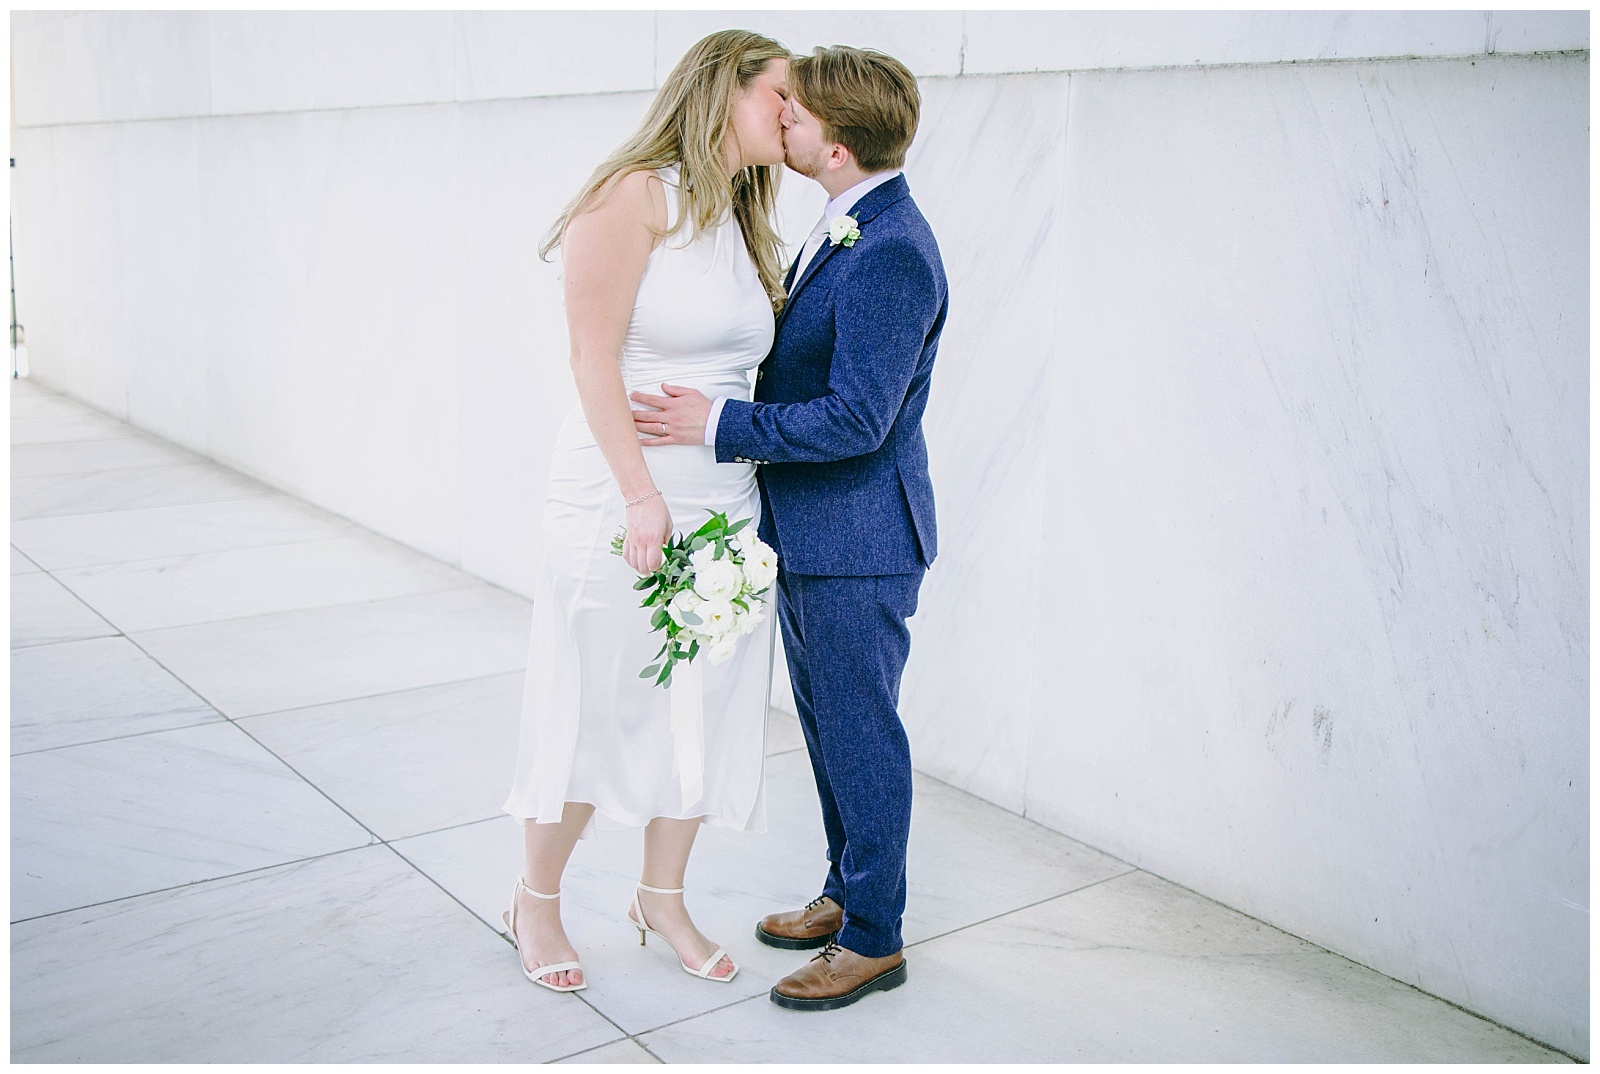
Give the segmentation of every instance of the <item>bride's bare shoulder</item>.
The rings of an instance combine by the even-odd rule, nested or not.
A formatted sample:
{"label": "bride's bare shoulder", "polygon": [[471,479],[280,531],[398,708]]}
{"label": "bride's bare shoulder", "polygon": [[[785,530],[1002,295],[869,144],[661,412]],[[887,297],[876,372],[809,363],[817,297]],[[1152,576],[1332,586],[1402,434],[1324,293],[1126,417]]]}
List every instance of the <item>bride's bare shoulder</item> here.
{"label": "bride's bare shoulder", "polygon": [[598,187],[573,216],[573,224],[585,218],[593,218],[590,222],[606,228],[635,226],[658,232],[666,227],[667,207],[663,182],[654,170],[644,169],[614,175]]}

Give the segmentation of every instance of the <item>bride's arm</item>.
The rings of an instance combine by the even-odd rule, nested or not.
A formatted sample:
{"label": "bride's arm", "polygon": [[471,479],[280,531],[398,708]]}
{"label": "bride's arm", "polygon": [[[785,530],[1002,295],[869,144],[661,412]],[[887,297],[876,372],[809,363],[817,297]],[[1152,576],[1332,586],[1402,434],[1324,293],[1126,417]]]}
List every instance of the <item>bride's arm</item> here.
{"label": "bride's arm", "polygon": [[570,343],[570,364],[586,420],[626,502],[650,496],[627,510],[624,558],[639,573],[654,571],[661,563],[661,547],[671,534],[671,513],[656,487],[645,462],[620,371],[619,358],[642,275],[656,239],[650,229],[666,225],[666,203],[659,179],[649,172],[634,172],[601,191],[596,205],[572,219],[563,238],[564,296]]}

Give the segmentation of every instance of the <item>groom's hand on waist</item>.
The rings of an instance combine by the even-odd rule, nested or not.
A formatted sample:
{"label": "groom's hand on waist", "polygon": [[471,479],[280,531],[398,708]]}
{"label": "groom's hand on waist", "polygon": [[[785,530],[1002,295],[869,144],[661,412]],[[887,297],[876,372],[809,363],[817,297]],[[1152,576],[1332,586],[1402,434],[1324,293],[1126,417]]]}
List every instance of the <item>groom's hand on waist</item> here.
{"label": "groom's hand on waist", "polygon": [[633,411],[635,426],[644,446],[688,445],[704,446],[707,418],[713,402],[699,390],[663,383],[664,397],[635,391],[629,399],[654,409]]}

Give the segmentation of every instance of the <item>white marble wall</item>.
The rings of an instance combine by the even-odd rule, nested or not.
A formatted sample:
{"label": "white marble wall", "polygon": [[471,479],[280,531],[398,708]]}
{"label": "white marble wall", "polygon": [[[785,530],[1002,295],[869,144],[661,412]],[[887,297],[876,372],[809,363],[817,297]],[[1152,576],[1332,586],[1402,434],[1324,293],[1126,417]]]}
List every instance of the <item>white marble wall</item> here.
{"label": "white marble wall", "polygon": [[[907,172],[948,260],[953,306],[927,416],[944,555],[925,585],[903,703],[919,768],[1550,1043],[1588,1055],[1587,12],[745,13],[739,18],[797,48],[840,40],[894,51],[923,76],[927,112]],[[554,270],[533,253],[540,231],[591,164],[627,131],[682,48],[729,17],[697,12],[300,14],[124,12],[13,14],[18,302],[38,379],[513,590],[529,592],[553,425],[573,401]],[[795,179],[783,191],[785,234],[802,236],[822,203],[818,189]],[[1407,55],[1428,60],[1290,64]]]}

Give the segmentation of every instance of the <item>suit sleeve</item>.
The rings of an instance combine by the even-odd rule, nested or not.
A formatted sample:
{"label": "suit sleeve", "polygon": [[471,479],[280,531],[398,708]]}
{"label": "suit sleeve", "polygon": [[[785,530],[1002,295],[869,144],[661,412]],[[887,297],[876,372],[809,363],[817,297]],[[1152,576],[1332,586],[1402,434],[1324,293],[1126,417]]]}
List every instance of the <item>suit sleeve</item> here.
{"label": "suit sleeve", "polygon": [[835,337],[827,395],[801,403],[762,403],[728,399],[720,413],[715,445],[717,460],[755,459],[765,462],[830,462],[870,453],[880,447],[900,410],[939,308],[935,274],[925,257],[908,241],[893,241],[874,249],[841,281],[834,285]]}

